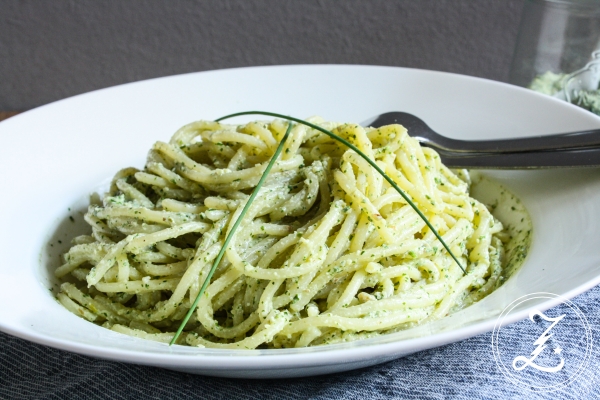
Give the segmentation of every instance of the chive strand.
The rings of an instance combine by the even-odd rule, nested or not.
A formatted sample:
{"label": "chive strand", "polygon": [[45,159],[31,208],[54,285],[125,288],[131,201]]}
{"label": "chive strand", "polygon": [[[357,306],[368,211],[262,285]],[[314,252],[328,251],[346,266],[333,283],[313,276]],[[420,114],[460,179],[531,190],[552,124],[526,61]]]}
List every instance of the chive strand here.
{"label": "chive strand", "polygon": [[227,115],[214,121],[218,121],[238,116],[249,115],[262,115],[285,119],[296,122],[317,130],[342,143],[354,151],[372,166],[408,203],[425,223],[447,251],[465,275],[467,273],[457,258],[453,253],[437,231],[425,216],[403,191],[397,185],[377,164],[351,143],[330,131],[304,120],[276,113],[261,111],[247,111]]}
{"label": "chive strand", "polygon": [[280,154],[291,131],[292,125],[290,122],[283,138],[280,142],[275,152],[248,200],[243,209],[226,238],[224,243],[213,264],[196,298],[169,344],[170,345],[174,344],[180,335],[195,310],[211,279],[224,254],[227,249],[230,242],[234,236],[236,231],[260,190],[269,173]]}
{"label": "chive strand", "polygon": [[[351,143],[330,131],[304,120],[276,113],[260,111],[246,111],[227,115],[214,120],[218,122],[226,119],[246,115],[264,115],[296,122],[317,130],[325,134],[343,144],[355,152],[371,165],[402,197],[413,209],[425,223],[447,251],[462,271],[466,274],[465,270],[457,258],[453,253],[437,231],[425,216],[406,194],[375,162],[368,157],[359,149]],[[183,330],[197,306],[226,250],[236,231],[267,177],[275,162],[280,154],[287,139],[290,133],[292,125],[290,123],[283,138],[280,142],[274,154],[262,175],[258,183],[228,235],[203,284],[194,302],[182,322],[170,343],[170,345],[174,344]]]}

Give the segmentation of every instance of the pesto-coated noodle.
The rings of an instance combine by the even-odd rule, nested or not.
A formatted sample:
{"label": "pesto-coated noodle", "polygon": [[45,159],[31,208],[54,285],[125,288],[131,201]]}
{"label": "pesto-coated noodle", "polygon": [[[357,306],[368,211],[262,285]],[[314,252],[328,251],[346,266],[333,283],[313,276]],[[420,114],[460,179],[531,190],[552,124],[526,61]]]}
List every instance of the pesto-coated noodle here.
{"label": "pesto-coated noodle", "polygon": [[[469,196],[469,176],[466,170],[454,173],[442,165],[436,151],[422,147],[398,124],[375,129],[312,118],[311,122],[334,132],[357,147],[391,177],[429,220],[466,269],[465,275],[417,213],[365,160],[325,134],[300,124],[293,127],[282,153],[238,229],[178,343],[206,347],[239,349],[298,347],[359,339],[404,329],[438,319],[481,299],[500,285],[503,268],[502,226],[484,205]],[[224,241],[287,130],[288,122],[276,120],[268,122],[258,121],[239,126],[206,121],[193,122],[177,131],[169,143],[157,142],[150,151],[144,171],[128,168],[118,172],[101,204],[91,204],[85,217],[93,232],[76,238],[55,275],[65,281],[57,298],[69,311],[117,332],[168,343],[197,296]]]}

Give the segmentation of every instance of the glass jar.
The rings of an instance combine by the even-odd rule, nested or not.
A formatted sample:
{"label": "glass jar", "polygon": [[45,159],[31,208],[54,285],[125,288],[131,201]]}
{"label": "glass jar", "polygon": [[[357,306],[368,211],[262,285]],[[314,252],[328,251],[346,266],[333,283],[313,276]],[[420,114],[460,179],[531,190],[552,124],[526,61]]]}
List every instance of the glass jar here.
{"label": "glass jar", "polygon": [[[600,52],[596,53],[600,48],[600,0],[526,0],[524,7],[518,37],[510,73],[509,81],[514,84],[525,87],[578,104],[600,115],[600,93],[599,88]],[[589,106],[596,103],[596,107]]]}

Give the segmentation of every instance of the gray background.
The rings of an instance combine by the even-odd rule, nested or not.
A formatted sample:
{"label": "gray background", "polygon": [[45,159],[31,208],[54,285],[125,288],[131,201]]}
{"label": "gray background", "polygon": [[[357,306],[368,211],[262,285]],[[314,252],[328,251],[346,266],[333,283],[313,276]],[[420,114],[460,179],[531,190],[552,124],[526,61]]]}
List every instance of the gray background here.
{"label": "gray background", "polygon": [[372,64],[421,68],[453,72],[507,81],[524,0],[238,0],[172,1],[142,0],[72,1],[0,0],[0,111],[24,110],[87,91],[133,81],[167,75],[214,69],[273,64],[324,63]]}

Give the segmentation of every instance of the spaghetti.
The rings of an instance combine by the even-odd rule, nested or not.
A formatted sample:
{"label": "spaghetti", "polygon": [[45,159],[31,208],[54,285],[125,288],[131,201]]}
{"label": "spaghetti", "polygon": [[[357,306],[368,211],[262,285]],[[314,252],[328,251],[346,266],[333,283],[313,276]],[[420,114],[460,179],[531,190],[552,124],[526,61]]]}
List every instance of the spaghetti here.
{"label": "spaghetti", "polygon": [[[411,198],[466,269],[465,274],[418,214],[364,159],[318,130],[295,124],[280,156],[236,232],[177,343],[195,346],[238,349],[302,347],[359,339],[400,330],[438,319],[481,299],[500,284],[503,271],[502,226],[483,204],[470,197],[468,171],[452,172],[443,165],[434,150],[420,147],[400,124],[368,129],[355,124],[339,124],[316,118],[308,120],[348,140],[370,158]],[[118,172],[101,204],[92,204],[85,216],[93,232],[76,238],[55,275],[64,280],[57,298],[71,312],[115,331],[142,338],[169,343],[194,302],[223,243],[289,126],[284,120],[267,121],[257,121],[238,126],[206,121],[193,122],[177,131],[168,143],[158,142],[151,148],[144,171],[128,168]]]}

